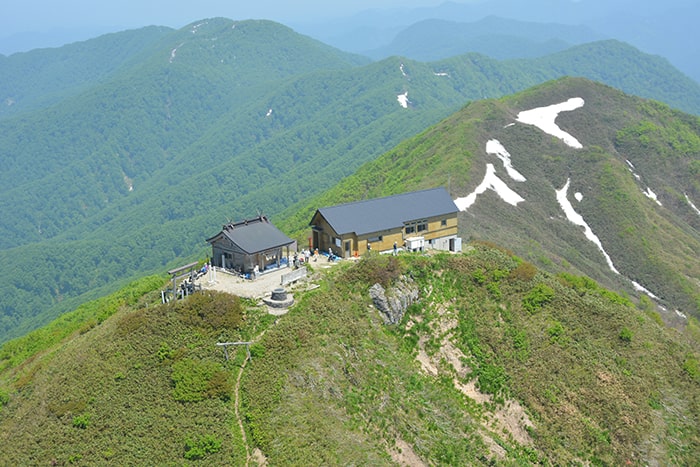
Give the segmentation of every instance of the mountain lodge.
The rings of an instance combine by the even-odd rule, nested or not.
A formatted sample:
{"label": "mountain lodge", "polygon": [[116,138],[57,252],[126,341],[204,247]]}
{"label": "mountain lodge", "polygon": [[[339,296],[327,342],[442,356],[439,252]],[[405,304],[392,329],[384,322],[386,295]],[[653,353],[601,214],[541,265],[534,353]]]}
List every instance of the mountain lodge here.
{"label": "mountain lodge", "polygon": [[435,188],[321,208],[316,211],[310,223],[312,231],[312,247],[326,252],[330,247],[336,255],[346,258],[359,255],[370,249],[377,251],[391,251],[395,245],[410,250],[436,249],[454,251],[461,251],[461,238],[457,237],[459,211],[445,188]]}

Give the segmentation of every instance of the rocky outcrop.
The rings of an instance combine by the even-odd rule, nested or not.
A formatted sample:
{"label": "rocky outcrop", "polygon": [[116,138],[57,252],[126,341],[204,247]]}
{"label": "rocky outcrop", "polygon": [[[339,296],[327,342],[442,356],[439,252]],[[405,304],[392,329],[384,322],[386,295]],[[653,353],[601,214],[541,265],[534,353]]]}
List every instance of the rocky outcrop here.
{"label": "rocky outcrop", "polygon": [[375,306],[381,314],[385,324],[398,324],[401,320],[407,309],[410,305],[418,300],[419,296],[419,292],[418,287],[413,280],[402,275],[397,284],[385,290],[378,282],[370,288],[369,292]]}

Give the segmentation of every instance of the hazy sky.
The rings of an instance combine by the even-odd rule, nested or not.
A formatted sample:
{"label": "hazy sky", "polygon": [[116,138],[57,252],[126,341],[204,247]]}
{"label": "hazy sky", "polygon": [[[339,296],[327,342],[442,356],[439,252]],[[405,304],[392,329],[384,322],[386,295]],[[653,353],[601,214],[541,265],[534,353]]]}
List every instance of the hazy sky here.
{"label": "hazy sky", "polygon": [[300,22],[307,18],[333,18],[372,8],[414,7],[438,5],[445,0],[350,0],[341,2],[329,0],[255,0],[249,1],[217,0],[0,0],[0,38],[23,32],[45,32],[55,29],[72,29],[76,28],[95,29],[107,27],[114,29],[132,28],[155,24],[178,28],[198,19],[220,16],[236,19],[269,19],[281,22]]}

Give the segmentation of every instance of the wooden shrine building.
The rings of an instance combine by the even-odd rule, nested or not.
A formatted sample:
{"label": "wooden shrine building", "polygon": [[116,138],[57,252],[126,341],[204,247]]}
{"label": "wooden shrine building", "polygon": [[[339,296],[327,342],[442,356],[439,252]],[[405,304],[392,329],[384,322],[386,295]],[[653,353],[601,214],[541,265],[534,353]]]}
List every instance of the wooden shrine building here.
{"label": "wooden shrine building", "polygon": [[212,265],[245,274],[251,273],[257,270],[261,272],[274,267],[286,266],[290,251],[295,249],[297,243],[278,230],[265,216],[261,215],[255,218],[225,224],[220,232],[206,241],[212,245]]}

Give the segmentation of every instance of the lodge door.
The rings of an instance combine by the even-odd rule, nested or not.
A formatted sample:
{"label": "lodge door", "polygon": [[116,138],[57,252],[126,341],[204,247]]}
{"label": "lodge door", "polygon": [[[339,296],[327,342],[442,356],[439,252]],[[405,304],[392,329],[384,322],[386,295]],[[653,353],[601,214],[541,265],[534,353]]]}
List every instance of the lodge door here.
{"label": "lodge door", "polygon": [[312,241],[313,242],[312,249],[315,248],[321,249],[320,246],[319,232],[315,230],[313,230],[312,233],[313,238]]}

